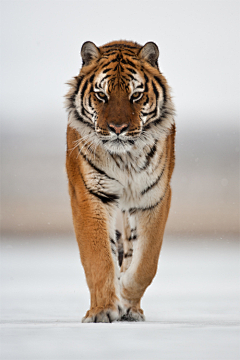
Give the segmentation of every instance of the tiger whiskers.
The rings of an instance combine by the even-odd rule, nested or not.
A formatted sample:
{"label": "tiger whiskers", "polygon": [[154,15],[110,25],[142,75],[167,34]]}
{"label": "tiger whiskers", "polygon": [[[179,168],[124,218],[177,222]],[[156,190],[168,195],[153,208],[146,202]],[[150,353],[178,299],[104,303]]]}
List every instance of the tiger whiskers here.
{"label": "tiger whiskers", "polygon": [[71,151],[70,156],[74,150],[81,144],[81,142],[85,140],[89,135],[85,135],[87,136],[82,137],[79,139],[73,141],[74,146],[71,150],[70,148]]}
{"label": "tiger whiskers", "polygon": [[[80,147],[80,143],[79,146],[79,152],[82,153],[82,149],[86,148],[84,149],[88,152],[89,150],[92,154],[91,148],[92,142],[91,140],[85,142],[81,142],[82,144],[81,149]],[[79,154],[78,155],[79,157]]]}
{"label": "tiger whiskers", "polygon": [[72,149],[68,149],[71,151],[70,154],[71,155],[73,151],[77,148],[79,144],[79,140],[77,140],[72,142],[75,143],[76,141],[76,144]]}
{"label": "tiger whiskers", "polygon": [[[100,143],[100,140],[95,138],[97,137],[93,135],[95,134],[88,135],[86,136],[81,138],[79,142],[78,141],[78,146],[80,146],[82,144],[81,148],[79,148],[79,152],[82,152],[82,148],[83,150],[85,147],[85,151],[89,153],[90,152],[93,156],[95,161],[96,159],[96,150]],[[87,142],[86,140],[87,138]]]}
{"label": "tiger whiskers", "polygon": [[101,144],[101,140],[99,139],[98,138],[95,144],[94,151],[94,160],[96,160],[96,151],[100,144]]}

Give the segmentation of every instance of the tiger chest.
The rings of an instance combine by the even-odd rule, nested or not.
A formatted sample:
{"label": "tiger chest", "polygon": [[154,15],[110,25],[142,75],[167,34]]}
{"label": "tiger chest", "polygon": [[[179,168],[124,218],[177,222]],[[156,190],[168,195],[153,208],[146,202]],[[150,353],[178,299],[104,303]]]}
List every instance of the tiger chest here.
{"label": "tiger chest", "polygon": [[161,197],[164,192],[166,184],[164,170],[164,166],[160,166],[153,171],[153,167],[149,166],[148,169],[137,172],[128,166],[124,166],[121,168],[116,167],[114,163],[108,163],[107,165],[103,162],[96,165],[95,169],[89,164],[85,164],[85,185],[90,192],[97,197],[104,203],[108,205],[115,204],[121,209],[127,211],[132,208],[148,208],[154,205]]}
{"label": "tiger chest", "polygon": [[157,199],[161,197],[161,195],[164,191],[165,186],[165,182],[158,180],[158,176],[154,173],[150,174],[146,171],[141,172],[143,173],[138,174],[134,173],[130,178],[126,179],[126,183],[122,193],[122,197],[120,199],[120,208],[123,210],[128,210],[134,208],[149,208],[155,204]]}

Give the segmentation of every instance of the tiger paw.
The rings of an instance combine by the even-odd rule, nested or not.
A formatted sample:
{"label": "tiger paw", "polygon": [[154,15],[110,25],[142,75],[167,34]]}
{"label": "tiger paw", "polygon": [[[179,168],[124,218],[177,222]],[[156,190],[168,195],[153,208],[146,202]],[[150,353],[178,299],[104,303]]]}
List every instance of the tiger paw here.
{"label": "tiger paw", "polygon": [[135,307],[131,307],[129,308],[128,308],[125,314],[121,317],[121,321],[145,321],[145,317],[142,309]]}
{"label": "tiger paw", "polygon": [[121,319],[123,312],[122,308],[119,304],[116,308],[111,306],[103,308],[97,307],[99,308],[92,309],[88,311],[87,312],[85,316],[82,320],[83,323],[110,323]]}

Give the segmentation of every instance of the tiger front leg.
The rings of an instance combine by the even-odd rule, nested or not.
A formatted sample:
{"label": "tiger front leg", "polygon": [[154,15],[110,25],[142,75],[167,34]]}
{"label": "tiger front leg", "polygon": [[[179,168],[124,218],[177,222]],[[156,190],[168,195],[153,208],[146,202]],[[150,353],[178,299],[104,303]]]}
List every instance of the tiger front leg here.
{"label": "tiger front leg", "polygon": [[158,261],[162,243],[164,231],[169,211],[171,198],[171,190],[169,186],[164,198],[157,206],[150,210],[136,210],[135,214],[130,216],[134,217],[137,225],[138,238],[134,241],[132,261],[128,269],[122,274],[120,284],[120,289],[122,301],[127,310],[127,311],[121,320],[134,321],[144,321],[145,319],[143,312],[140,306],[141,299],[146,289],[151,283],[156,273],[157,269]]}
{"label": "tiger front leg", "polygon": [[123,260],[121,266],[121,273],[125,272],[129,267],[131,263],[133,250],[133,244],[132,239],[133,229],[135,229],[135,225],[131,227],[129,220],[129,215],[127,211],[124,211],[122,214],[123,231],[122,232],[123,252]]}
{"label": "tiger front leg", "polygon": [[81,322],[111,322],[120,319],[122,312],[122,307],[119,298],[119,284],[111,248],[111,243],[109,229],[109,221],[106,206],[97,198],[93,195],[69,184],[69,191],[71,199],[74,227],[79,248],[81,260],[83,265],[91,298],[90,311],[89,309]]}

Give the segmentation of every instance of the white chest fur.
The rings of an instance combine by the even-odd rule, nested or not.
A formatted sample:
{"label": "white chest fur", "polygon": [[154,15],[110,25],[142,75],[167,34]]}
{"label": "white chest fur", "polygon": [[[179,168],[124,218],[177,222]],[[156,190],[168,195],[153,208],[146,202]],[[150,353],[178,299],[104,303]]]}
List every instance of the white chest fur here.
{"label": "white chest fur", "polygon": [[159,201],[164,194],[166,181],[165,171],[166,155],[163,154],[163,149],[164,139],[154,144],[155,149],[154,153],[149,146],[147,148],[137,149],[131,153],[118,155],[110,155],[103,150],[98,152],[96,157],[89,154],[89,158],[85,156],[84,164],[86,177],[85,181],[88,188],[94,193],[118,200],[118,206],[123,210],[128,210],[132,208],[149,208]]}

